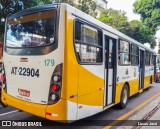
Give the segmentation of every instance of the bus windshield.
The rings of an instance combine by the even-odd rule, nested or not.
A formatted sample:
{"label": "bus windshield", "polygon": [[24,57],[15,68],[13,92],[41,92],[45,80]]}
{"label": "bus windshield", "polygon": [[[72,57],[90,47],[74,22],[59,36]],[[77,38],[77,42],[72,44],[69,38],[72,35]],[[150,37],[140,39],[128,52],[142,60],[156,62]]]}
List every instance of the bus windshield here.
{"label": "bus windshield", "polygon": [[6,34],[6,46],[9,47],[34,47],[43,46],[54,43],[55,35],[55,19],[56,11],[54,10],[48,10],[50,11],[46,11],[34,13],[27,15],[14,18],[8,21],[7,25]]}

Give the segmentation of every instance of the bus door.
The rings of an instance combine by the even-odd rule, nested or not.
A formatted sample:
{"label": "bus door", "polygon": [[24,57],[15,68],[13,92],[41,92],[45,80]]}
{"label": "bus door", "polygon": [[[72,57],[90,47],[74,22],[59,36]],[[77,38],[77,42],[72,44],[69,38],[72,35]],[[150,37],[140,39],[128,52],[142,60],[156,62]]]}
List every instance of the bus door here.
{"label": "bus door", "polygon": [[139,73],[139,90],[143,89],[144,87],[144,79],[145,65],[144,52],[144,50],[140,50],[140,60]]}
{"label": "bus door", "polygon": [[116,71],[117,63],[117,59],[116,44],[117,40],[109,37],[107,36],[105,36],[105,93],[104,97],[105,103],[104,101],[104,106],[110,105],[110,104],[114,103],[115,99],[115,92],[116,88],[115,90],[116,84]]}

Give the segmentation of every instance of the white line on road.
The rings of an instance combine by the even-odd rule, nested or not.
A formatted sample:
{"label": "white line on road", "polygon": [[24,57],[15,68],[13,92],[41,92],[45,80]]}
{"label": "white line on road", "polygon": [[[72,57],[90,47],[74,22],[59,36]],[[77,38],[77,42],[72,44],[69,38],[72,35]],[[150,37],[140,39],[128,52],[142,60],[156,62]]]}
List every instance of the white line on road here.
{"label": "white line on road", "polygon": [[13,111],[12,111],[5,113],[0,114],[0,116],[2,116],[14,113],[19,111],[20,110],[15,110]]}

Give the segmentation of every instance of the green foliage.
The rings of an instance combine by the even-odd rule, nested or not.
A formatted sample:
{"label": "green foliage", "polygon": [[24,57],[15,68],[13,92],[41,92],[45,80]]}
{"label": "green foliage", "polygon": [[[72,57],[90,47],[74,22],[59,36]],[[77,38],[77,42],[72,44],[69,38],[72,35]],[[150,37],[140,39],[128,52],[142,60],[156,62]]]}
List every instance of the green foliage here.
{"label": "green foliage", "polygon": [[90,0],[78,0],[78,4],[77,8],[86,13],[94,17],[98,16],[97,15],[97,13],[95,11],[97,7],[96,3],[94,1]]}
{"label": "green foliage", "polygon": [[51,3],[51,1],[49,0],[0,0],[0,15],[1,17],[6,18],[6,17],[15,13],[21,10],[29,8],[34,6],[46,4]]}
{"label": "green foliage", "polygon": [[140,40],[142,43],[146,43],[146,42],[150,43],[152,49],[153,48],[156,46],[156,42],[153,34],[148,27],[141,24],[140,29]]}
{"label": "green foliage", "polygon": [[133,7],[134,5],[134,12],[140,14],[142,23],[150,28],[150,31],[155,34],[155,33],[157,29],[158,26],[159,28],[160,24],[160,0],[138,0],[134,3]]}
{"label": "green foliage", "polygon": [[140,41],[141,38],[140,31],[142,25],[140,21],[136,20],[133,20],[129,22],[129,27],[127,31],[127,35],[131,37],[136,40]]}
{"label": "green foliage", "polygon": [[124,11],[120,11],[116,10],[109,8],[111,9],[104,10],[101,14],[101,15],[98,19],[103,22],[109,25],[123,33],[136,40],[140,42],[141,43],[146,43],[146,42],[150,43],[150,44],[153,49],[156,45],[156,42],[154,38],[154,35],[147,26],[143,25],[142,22],[138,21],[139,20],[134,20],[129,22],[126,16],[126,13]]}
{"label": "green foliage", "polygon": [[[7,19],[5,18],[15,13],[24,9],[25,9],[35,6],[40,5],[47,4],[51,3],[51,0],[0,0],[0,37],[2,37],[2,35],[4,32],[4,26],[5,22],[3,21],[1,20],[3,19]],[[3,39],[1,38],[0,38],[1,41]]]}
{"label": "green foliage", "polygon": [[125,15],[127,14],[123,11],[121,11],[115,10],[111,8],[110,9],[104,10],[102,12],[99,18],[98,19],[103,22],[122,32],[122,33],[126,33],[128,29],[128,24],[129,26],[127,18]]}
{"label": "green foliage", "polygon": [[129,22],[129,28],[126,34],[136,40],[142,43],[148,43],[146,42],[150,43],[152,49],[153,48],[156,46],[156,42],[154,38],[154,36],[151,32],[149,28],[141,23],[141,22],[137,20],[132,20],[134,21]]}

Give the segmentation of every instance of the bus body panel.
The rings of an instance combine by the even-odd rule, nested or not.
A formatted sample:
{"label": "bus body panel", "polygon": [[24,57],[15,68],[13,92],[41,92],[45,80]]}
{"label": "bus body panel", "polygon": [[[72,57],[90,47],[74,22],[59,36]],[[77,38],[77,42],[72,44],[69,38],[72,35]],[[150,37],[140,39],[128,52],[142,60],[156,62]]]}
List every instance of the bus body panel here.
{"label": "bus body panel", "polygon": [[78,96],[78,85],[79,81],[78,74],[78,63],[76,59],[76,56],[74,51],[73,38],[74,38],[73,35],[74,16],[68,11],[64,11],[65,17],[65,42],[64,59],[64,66],[63,85],[63,89],[62,93],[65,97],[67,101],[67,120],[71,120],[72,121],[77,120],[77,112],[78,104],[77,106]]}
{"label": "bus body panel", "polygon": [[10,104],[9,105],[21,110],[27,112],[31,113],[37,116],[39,116],[45,118],[45,112],[47,105],[36,104],[24,101],[13,97],[8,94],[6,94],[3,90],[2,93],[3,97],[2,101],[4,102],[5,99],[6,104]]}
{"label": "bus body panel", "polygon": [[45,117],[46,118],[52,120],[58,121],[61,122],[65,122],[66,124],[67,120],[67,101],[63,99],[61,99],[56,103],[51,105],[47,105],[45,112],[46,112]]}
{"label": "bus body panel", "polygon": [[[105,72],[105,48],[104,41],[103,41],[103,63],[96,65],[83,65],[79,63],[76,54],[74,43],[74,21],[77,17],[102,29],[103,33],[116,39],[118,44],[118,38],[120,37],[129,40],[135,44],[142,47],[138,42],[119,32],[111,27],[104,24],[82,12],[69,5],[65,4],[61,4],[60,10],[58,38],[58,48],[46,55],[36,56],[38,55],[30,56],[17,56],[9,55],[4,52],[4,67],[6,72],[7,88],[7,93],[4,91],[2,91],[2,101],[14,107],[41,117],[62,122],[68,122],[73,121],[87,117],[93,115],[106,109],[110,106],[116,104],[120,102],[121,94],[124,84],[128,84],[130,92],[129,97],[139,92],[139,66],[122,66],[117,64],[117,72],[115,100],[111,105],[107,105],[107,107],[104,107],[106,91],[105,86],[107,82]],[[49,94],[51,78],[54,70],[56,66],[63,63],[62,83],[61,96],[58,102],[51,105],[47,104]],[[18,71],[15,75],[13,68],[18,67],[26,68],[33,69],[39,69],[40,77],[20,76]],[[148,85],[149,87],[150,77],[154,77],[151,67],[146,67],[145,82],[144,88],[147,88]],[[45,59],[54,59],[54,66],[45,66]],[[27,97],[20,95],[19,90],[25,90],[30,91],[30,96]],[[28,58],[28,62],[21,62],[19,58]],[[38,107],[39,109],[35,111]],[[104,35],[103,36],[103,40],[104,40]],[[117,58],[118,61],[118,55]]]}
{"label": "bus body panel", "polygon": [[[104,73],[103,70],[104,67],[98,66],[93,66],[95,65],[89,66],[85,65],[87,66],[79,66],[79,79],[78,96],[78,112],[77,119],[81,119],[85,117],[90,116],[94,114],[102,111],[103,110],[104,96],[104,81],[103,77],[105,75],[101,73]],[[98,75],[102,74],[101,75],[101,76]],[[102,72],[101,70],[102,68]],[[93,81],[90,81],[91,80]]]}
{"label": "bus body panel", "polygon": [[130,89],[130,95],[128,96],[131,96],[137,93],[138,93],[139,83],[139,79],[134,79],[129,81]]}
{"label": "bus body panel", "polygon": [[[150,83],[151,79],[150,81],[151,78],[154,74],[154,66],[145,66],[145,75],[144,84],[144,88],[145,88],[149,87]],[[152,77],[152,79],[153,79],[153,78]]]}
{"label": "bus body panel", "polygon": [[[57,65],[63,62],[63,55],[63,51],[60,49],[58,49],[54,51],[47,55],[41,56],[40,57],[38,56],[32,57],[34,56],[11,56],[5,53],[4,54],[4,65],[6,76],[6,78],[9,78],[9,81],[7,81],[7,93],[10,95],[19,99],[35,103],[43,104],[47,104],[48,102],[49,91],[50,85],[51,77],[56,66]],[[27,73],[25,73],[25,69],[28,69],[33,70],[34,68],[34,74],[31,76],[27,76]],[[54,66],[45,66],[48,64],[45,64],[47,60],[54,60]],[[28,61],[26,62],[21,62],[21,58],[25,58],[23,57],[27,58]],[[37,70],[39,70],[39,76],[36,76],[34,75]],[[23,90],[27,91],[29,95],[26,95],[25,97],[25,93],[20,93],[24,91]],[[61,53],[62,53],[62,54],[58,54]],[[24,68],[24,72],[23,70]]]}
{"label": "bus body panel", "polygon": [[[120,85],[124,85],[127,81],[128,82],[130,91],[130,96],[131,96],[136,93],[138,92],[139,80],[139,73],[138,68],[139,70],[138,66],[118,66],[117,71],[117,79],[118,77],[117,82],[119,85],[117,87]],[[119,96],[121,93],[121,91],[119,91]]]}
{"label": "bus body panel", "polygon": [[[104,67],[101,65],[98,66],[94,65],[86,65],[84,66],[79,66],[79,85],[78,92],[79,96],[81,96],[91,93],[96,92],[102,89],[103,91],[104,89]],[[102,103],[99,105],[103,105]],[[91,80],[93,81],[88,81]],[[101,99],[103,99],[102,97]]]}
{"label": "bus body panel", "polygon": [[[11,55],[7,54],[4,50],[4,57],[3,62],[4,60],[4,65],[7,82],[7,93],[12,96],[19,99],[30,102],[42,104],[47,104],[48,102],[49,92],[51,84],[50,83],[52,78],[53,72],[56,66],[63,63],[64,57],[64,36],[63,29],[64,25],[63,23],[60,29],[62,31],[58,31],[60,37],[58,41],[58,48],[48,54],[44,55],[32,56],[34,55]],[[16,54],[16,50],[15,47],[13,50],[14,50]],[[23,59],[27,59],[24,62]],[[52,45],[53,44],[49,45],[52,46]],[[35,50],[36,52],[36,47]],[[23,93],[26,92],[28,93]]]}
{"label": "bus body panel", "polygon": [[3,91],[2,90],[2,95],[3,97],[2,102],[6,103],[4,104],[9,104],[9,105],[26,112],[28,112],[37,116],[45,118],[52,120],[63,122],[67,122],[64,120],[67,120],[67,115],[66,117],[67,113],[67,104],[66,100],[60,99],[56,104],[50,105],[35,104],[30,102],[25,102],[27,101],[20,100],[11,96],[7,94]]}
{"label": "bus body panel", "polygon": [[116,93],[115,100],[115,104],[118,104],[120,101],[121,92],[123,87],[125,83],[126,82],[117,82],[116,85]]}

